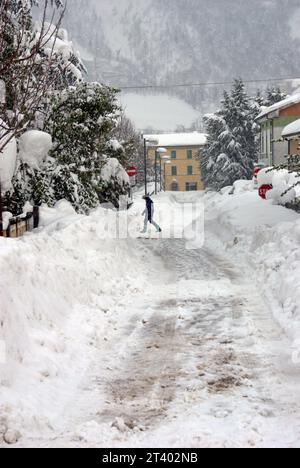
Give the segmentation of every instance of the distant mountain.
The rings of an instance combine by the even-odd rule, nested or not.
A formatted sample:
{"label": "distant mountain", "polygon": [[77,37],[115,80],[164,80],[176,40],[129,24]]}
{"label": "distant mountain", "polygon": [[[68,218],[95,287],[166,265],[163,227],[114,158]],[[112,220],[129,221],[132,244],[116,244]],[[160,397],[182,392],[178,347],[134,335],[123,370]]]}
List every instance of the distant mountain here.
{"label": "distant mountain", "polygon": [[[238,76],[249,80],[284,76],[300,76],[300,41],[295,32],[295,25],[292,18],[299,18],[300,5],[299,0],[103,0],[70,0],[65,22],[87,63],[92,79],[101,79],[111,84],[122,86],[131,86],[153,84],[163,85],[168,84],[217,81],[228,81]],[[200,108],[207,107],[207,102],[218,101],[221,89],[209,87],[184,89],[178,88],[170,91]]]}

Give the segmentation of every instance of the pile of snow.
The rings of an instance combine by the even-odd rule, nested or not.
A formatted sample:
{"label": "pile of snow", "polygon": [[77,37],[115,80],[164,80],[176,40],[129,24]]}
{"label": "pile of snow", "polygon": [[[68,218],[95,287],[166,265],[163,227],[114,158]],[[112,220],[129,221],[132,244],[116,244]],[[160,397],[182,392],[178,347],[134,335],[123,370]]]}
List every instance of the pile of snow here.
{"label": "pile of snow", "polygon": [[35,130],[31,130],[26,132],[20,137],[19,142],[19,154],[20,160],[24,163],[28,164],[32,169],[40,169],[43,164],[47,160],[48,154],[52,146],[52,139],[50,134],[41,131]]}
{"label": "pile of snow", "polygon": [[260,187],[263,185],[272,185],[273,189],[267,192],[267,199],[272,200],[274,204],[285,205],[294,201],[300,194],[300,186],[294,187],[295,183],[300,182],[300,179],[296,172],[291,173],[285,169],[278,170],[271,167],[263,169],[259,172],[257,177],[258,181],[258,186]]}
{"label": "pile of snow", "polygon": [[124,183],[128,184],[130,181],[128,174],[120,163],[116,158],[110,158],[105,164],[102,169],[101,174],[101,178],[104,182],[108,182],[113,178],[117,178],[120,183]]}
{"label": "pile of snow", "polygon": [[6,230],[8,228],[10,219],[13,217],[13,214],[9,212],[3,212],[2,214],[3,230]]}
{"label": "pile of snow", "polygon": [[11,182],[15,172],[16,167],[17,155],[17,143],[15,137],[11,138],[11,134],[7,132],[7,125],[0,118],[0,145],[6,144],[2,152],[0,152],[0,177],[2,192],[10,191],[11,186]]}
{"label": "pile of snow", "polygon": [[233,190],[235,194],[238,194],[251,191],[254,189],[253,185],[253,181],[241,180],[237,180],[233,185]]}
{"label": "pile of snow", "polygon": [[[207,226],[211,226],[214,232],[218,232],[220,237],[219,247],[224,253],[224,249],[230,257],[234,256],[238,265],[242,268],[248,270],[248,274],[253,277],[258,289],[263,292],[272,309],[273,314],[276,320],[295,343],[299,352],[300,339],[300,215],[281,206],[274,205],[272,200],[262,200],[255,191],[229,195],[228,191],[222,194],[209,193],[205,195],[207,212],[206,216]],[[261,176],[263,181],[267,183],[274,181],[274,175],[267,173]],[[274,174],[281,180],[283,175]]]}
{"label": "pile of snow", "polygon": [[41,221],[45,227],[34,234],[30,234],[18,240],[0,238],[0,263],[6,267],[0,269],[0,294],[1,298],[0,323],[0,440],[15,441],[25,432],[49,427],[53,421],[59,421],[64,408],[70,401],[74,392],[93,359],[96,349],[103,351],[104,356],[108,340],[118,333],[118,326],[128,322],[129,318],[122,305],[136,291],[143,291],[148,280],[147,273],[152,264],[148,257],[147,272],[144,267],[144,252],[129,241],[117,241],[102,236],[108,210],[98,209],[89,216],[76,215],[72,207],[62,200],[54,209],[41,208]]}

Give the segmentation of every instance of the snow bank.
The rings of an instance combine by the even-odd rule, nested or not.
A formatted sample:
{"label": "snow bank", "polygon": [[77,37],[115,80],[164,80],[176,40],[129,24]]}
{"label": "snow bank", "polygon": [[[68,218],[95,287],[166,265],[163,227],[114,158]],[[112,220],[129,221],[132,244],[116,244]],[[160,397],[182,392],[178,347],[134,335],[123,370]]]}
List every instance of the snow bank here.
{"label": "snow bank", "polygon": [[253,183],[252,181],[242,180],[237,180],[233,185],[234,193],[237,194],[251,191],[254,187],[253,188]]}
{"label": "snow bank", "polygon": [[130,241],[105,240],[101,234],[107,218],[106,210],[98,209],[88,217],[76,215],[72,207],[66,202],[60,202],[55,209],[41,208],[41,221],[45,228],[18,240],[0,238],[0,264],[6,268],[0,268],[0,294],[1,298],[0,323],[0,437],[14,433],[50,427],[52,421],[60,419],[65,406],[70,402],[73,391],[86,372],[96,348],[100,348],[105,356],[106,339],[116,333],[116,325],[128,320],[128,313],[123,315],[122,301],[131,296],[134,291],[143,290],[147,281],[142,250],[138,250]]}
{"label": "snow bank", "polygon": [[35,169],[39,169],[46,160],[49,152],[52,146],[52,139],[50,134],[41,131],[35,130],[25,132],[20,138],[19,141],[19,156],[21,161],[28,164],[31,168]]}
{"label": "snow bank", "polygon": [[13,217],[13,214],[9,212],[3,212],[2,215],[3,226],[3,230],[6,230],[8,227],[10,219]]}
{"label": "snow bank", "polygon": [[[220,233],[219,246],[223,253],[225,249],[230,256],[234,255],[241,269],[246,269],[264,295],[271,306],[276,320],[299,348],[300,344],[300,215],[283,207],[273,205],[272,200],[266,201],[259,198],[257,192],[227,194],[206,194],[207,216],[206,214],[207,224],[212,226],[214,231]],[[264,181],[269,181],[270,175],[262,176]]]}

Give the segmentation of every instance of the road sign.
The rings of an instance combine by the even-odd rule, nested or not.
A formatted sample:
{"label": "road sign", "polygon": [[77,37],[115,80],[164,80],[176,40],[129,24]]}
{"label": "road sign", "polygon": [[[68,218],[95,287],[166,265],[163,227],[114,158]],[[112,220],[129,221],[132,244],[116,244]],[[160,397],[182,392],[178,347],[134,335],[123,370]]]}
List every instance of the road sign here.
{"label": "road sign", "polygon": [[266,198],[267,192],[273,189],[273,185],[269,184],[264,184],[266,185],[262,185],[259,189],[259,195],[262,199],[266,200]]}
{"label": "road sign", "polygon": [[256,166],[254,169],[253,174],[253,176],[256,180],[258,175],[258,174],[263,168],[260,166]]}
{"label": "road sign", "polygon": [[133,166],[132,166],[128,168],[127,169],[127,173],[129,177],[133,177],[137,175],[137,168]]}

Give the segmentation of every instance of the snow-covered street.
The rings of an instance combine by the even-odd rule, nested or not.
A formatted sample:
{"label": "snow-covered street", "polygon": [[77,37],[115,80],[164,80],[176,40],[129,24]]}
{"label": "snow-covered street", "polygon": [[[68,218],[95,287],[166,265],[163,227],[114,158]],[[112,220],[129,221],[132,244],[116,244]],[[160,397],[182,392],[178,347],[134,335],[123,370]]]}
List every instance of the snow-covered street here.
{"label": "snow-covered street", "polygon": [[[52,298],[47,295],[48,305],[44,310],[39,309],[45,301],[45,284],[40,284],[29,269],[19,272],[18,297],[22,299],[23,285],[34,312],[32,317],[18,317],[25,336],[7,344],[16,348],[9,370],[5,368],[7,383],[2,381],[1,396],[2,407],[11,431],[21,431],[19,446],[66,447],[177,447],[300,446],[300,404],[298,393],[300,382],[300,364],[293,358],[294,344],[275,321],[273,310],[249,265],[246,251],[237,255],[228,246],[238,244],[229,231],[227,241],[219,236],[219,208],[228,199],[234,214],[243,197],[256,204],[256,215],[261,202],[253,191],[234,196],[197,194],[208,210],[206,214],[205,244],[203,248],[187,249],[184,239],[142,239],[99,241],[96,231],[104,217],[100,210],[88,218],[64,212],[60,221],[53,221],[39,233],[27,236],[23,241],[13,241],[7,256],[17,255],[19,244],[25,242],[28,257],[47,239],[50,257],[39,263],[40,270],[45,269],[52,284]],[[157,199],[157,204],[166,199],[173,208],[189,200],[184,193]],[[296,219],[297,215],[282,208],[269,205],[270,217],[276,219],[277,210],[284,210],[287,218]],[[139,201],[130,216],[135,219],[140,210]],[[9,326],[6,323],[6,338],[11,341]],[[10,291],[6,290],[4,297],[11,301]],[[62,295],[58,287],[65,289],[71,289]],[[5,241],[1,241],[1,251],[6,248]],[[45,310],[50,314],[45,321]]]}
{"label": "snow-covered street", "polygon": [[122,0],[0,0],[0,448],[96,448],[99,463],[196,463],[201,448],[300,448],[300,147],[299,8],[296,1],[237,2]]}

